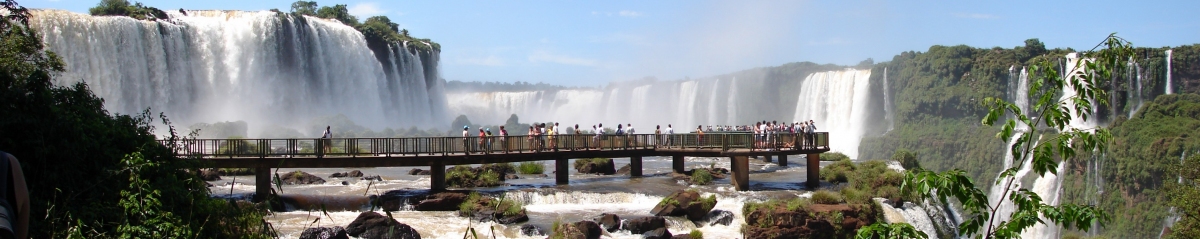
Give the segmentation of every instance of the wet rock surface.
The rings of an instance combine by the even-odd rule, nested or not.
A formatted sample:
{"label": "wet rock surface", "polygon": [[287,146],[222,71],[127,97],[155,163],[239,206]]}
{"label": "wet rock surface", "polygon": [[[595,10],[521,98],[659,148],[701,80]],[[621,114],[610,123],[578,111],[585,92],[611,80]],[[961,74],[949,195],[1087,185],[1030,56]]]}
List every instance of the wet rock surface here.
{"label": "wet rock surface", "polygon": [[333,227],[323,227],[309,228],[302,232],[299,238],[302,239],[349,239],[348,233],[343,227],[339,226]]}
{"label": "wet rock surface", "polygon": [[325,180],[317,176],[301,171],[295,171],[280,176],[280,180],[285,184],[293,185],[304,184],[322,184],[326,182]]}
{"label": "wet rock surface", "polygon": [[392,239],[420,239],[421,237],[418,232],[408,225],[398,222],[391,218],[387,217],[375,212],[363,212],[352,222],[346,228],[347,235],[367,239],[381,239],[385,238]]}

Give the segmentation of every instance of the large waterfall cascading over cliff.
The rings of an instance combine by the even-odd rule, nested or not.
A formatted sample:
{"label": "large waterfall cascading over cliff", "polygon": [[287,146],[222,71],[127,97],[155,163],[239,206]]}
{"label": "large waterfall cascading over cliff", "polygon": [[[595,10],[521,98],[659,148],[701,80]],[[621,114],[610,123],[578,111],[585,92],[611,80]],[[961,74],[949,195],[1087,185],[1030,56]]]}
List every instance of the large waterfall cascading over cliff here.
{"label": "large waterfall cascading over cliff", "polygon": [[[521,122],[560,122],[567,126],[578,124],[589,131],[592,125],[602,123],[613,129],[616,123],[633,124],[638,133],[652,133],[656,124],[664,129],[671,123],[677,133],[692,132],[697,126],[746,125],[762,120],[787,122],[814,120],[820,132],[831,132],[831,148],[853,157],[857,156],[859,141],[865,132],[868,114],[870,70],[845,69],[847,70],[811,73],[806,78],[784,81],[787,86],[770,83],[766,80],[729,77],[688,80],[614,84],[604,89],[578,89],[543,91],[452,93],[447,94],[451,112],[465,115],[474,122],[486,124],[501,124],[512,114],[519,115]],[[798,87],[799,91],[772,97],[765,93],[785,87]]]}
{"label": "large waterfall cascading over cliff", "polygon": [[210,11],[189,11],[187,16],[172,10],[170,21],[140,21],[125,17],[98,17],[56,10],[33,11],[31,24],[42,33],[47,49],[56,52],[65,61],[66,69],[55,81],[61,85],[84,81],[105,101],[105,107],[112,112],[130,114],[149,108],[154,112],[164,112],[180,123],[245,120],[255,127],[268,125],[299,126],[314,118],[341,114],[358,123],[373,128],[420,126],[424,127],[445,122],[443,83],[437,78],[437,54],[413,53],[396,44],[386,49],[393,54],[377,59],[360,32],[340,23],[309,17],[298,17],[270,12]]}
{"label": "large waterfall cascading over cliff", "polygon": [[1165,51],[1166,55],[1166,73],[1165,86],[1164,93],[1170,95],[1168,94],[1173,94],[1172,80],[1171,76],[1171,72],[1172,56],[1173,50],[1169,49]]}
{"label": "large waterfall cascading over cliff", "polygon": [[796,107],[794,119],[801,121],[813,120],[818,130],[831,132],[830,147],[832,151],[841,152],[852,158],[857,158],[858,146],[866,128],[869,102],[870,98],[869,87],[870,70],[847,70],[843,71],[820,72],[809,75],[802,83],[800,95]]}

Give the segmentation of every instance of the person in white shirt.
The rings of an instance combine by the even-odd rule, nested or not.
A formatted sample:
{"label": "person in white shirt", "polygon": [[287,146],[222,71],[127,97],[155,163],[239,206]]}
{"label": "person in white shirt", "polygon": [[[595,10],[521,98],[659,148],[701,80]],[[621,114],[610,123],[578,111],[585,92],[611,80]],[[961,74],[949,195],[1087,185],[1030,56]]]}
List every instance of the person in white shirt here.
{"label": "person in white shirt", "polygon": [[328,126],[322,134],[322,136],[320,140],[321,146],[318,147],[322,150],[318,153],[318,157],[323,157],[324,154],[329,152],[331,149],[331,145],[332,145],[331,141],[332,137],[331,130],[330,126],[326,125]]}
{"label": "person in white shirt", "polygon": [[667,130],[666,131],[667,136],[665,137],[668,137],[666,141],[667,145],[671,145],[673,139],[671,137],[674,133],[674,131],[671,124],[668,124]]}

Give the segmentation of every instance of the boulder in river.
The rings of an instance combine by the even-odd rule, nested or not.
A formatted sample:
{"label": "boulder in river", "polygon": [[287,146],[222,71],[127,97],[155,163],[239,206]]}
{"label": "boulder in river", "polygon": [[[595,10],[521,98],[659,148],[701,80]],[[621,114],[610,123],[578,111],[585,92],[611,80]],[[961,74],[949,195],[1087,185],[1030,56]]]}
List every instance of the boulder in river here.
{"label": "boulder in river", "polygon": [[459,205],[463,203],[467,198],[467,194],[459,192],[441,192],[430,195],[416,203],[415,210],[420,211],[455,211],[459,209]]}
{"label": "boulder in river", "polygon": [[659,228],[646,232],[642,234],[644,239],[669,239],[673,236],[672,235],[666,228]]}
{"label": "boulder in river", "polygon": [[301,239],[349,239],[347,231],[343,227],[339,226],[332,227],[323,227],[309,228],[303,231],[299,237]]}
{"label": "boulder in river", "polygon": [[586,158],[582,159],[576,159],[573,166],[579,173],[586,174],[593,174],[612,175],[616,173],[616,170],[613,163],[613,159],[603,158]]}
{"label": "boulder in river", "polygon": [[632,219],[629,219],[623,222],[621,228],[629,231],[634,234],[639,234],[661,228],[665,228],[667,224],[665,218],[658,216],[651,217],[644,217]]}
{"label": "boulder in river", "polygon": [[551,238],[589,239],[599,239],[602,234],[603,236],[603,229],[596,223],[592,221],[588,221],[580,221],[573,223],[561,225],[555,229],[550,237]]}
{"label": "boulder in river", "polygon": [[732,212],[723,210],[712,210],[703,219],[701,224],[706,226],[725,225],[727,226],[731,224],[735,216]]}
{"label": "boulder in river", "polygon": [[521,234],[525,236],[540,236],[544,234],[544,233],[541,228],[531,224],[525,224],[520,227]]}
{"label": "boulder in river", "polygon": [[220,174],[220,172],[216,169],[201,169],[199,172],[199,176],[205,181],[214,181],[219,180],[221,179]]}
{"label": "boulder in river", "polygon": [[325,180],[317,176],[301,171],[295,171],[279,176],[283,183],[291,185],[302,184],[322,184],[326,182]]}
{"label": "boulder in river", "polygon": [[421,235],[410,226],[396,221],[396,220],[372,211],[362,213],[352,222],[346,227],[347,235],[367,239],[381,239],[385,238],[392,239],[420,239]]}
{"label": "boulder in river", "polygon": [[607,213],[603,213],[597,218],[593,220],[601,226],[605,230],[609,232],[614,232],[620,228],[620,221],[621,223],[620,217],[614,214]]}
{"label": "boulder in river", "polygon": [[329,177],[362,177],[364,174],[359,170],[351,170],[353,171],[345,172],[340,172],[334,173]]}
{"label": "boulder in river", "polygon": [[432,171],[420,169],[418,168],[413,168],[415,169],[411,169],[408,174],[411,175],[430,175]]}
{"label": "boulder in river", "polygon": [[689,220],[696,221],[702,220],[716,204],[716,200],[715,196],[711,196],[702,198],[697,191],[687,190],[674,193],[667,197],[652,209],[651,213],[657,216],[686,216]]}

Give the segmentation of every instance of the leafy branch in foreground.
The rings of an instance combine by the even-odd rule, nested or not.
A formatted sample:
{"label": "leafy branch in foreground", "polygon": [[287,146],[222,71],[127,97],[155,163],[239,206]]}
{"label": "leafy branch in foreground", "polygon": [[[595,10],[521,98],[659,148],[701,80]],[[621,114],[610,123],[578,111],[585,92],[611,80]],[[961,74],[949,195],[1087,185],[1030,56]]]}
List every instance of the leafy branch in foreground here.
{"label": "leafy branch in foreground", "polygon": [[[1069,204],[1050,205],[1034,192],[1013,186],[1021,169],[1028,167],[1041,178],[1047,173],[1058,174],[1059,163],[1074,157],[1077,151],[1104,151],[1112,136],[1106,129],[1078,123],[1088,121],[1093,104],[1107,104],[1107,93],[1101,86],[1101,80],[1111,78],[1113,67],[1124,65],[1122,61],[1133,55],[1133,49],[1129,42],[1112,34],[1091,50],[1079,53],[1079,61],[1063,66],[1065,72],[1056,71],[1054,61],[1040,61],[1030,68],[1037,73],[1031,80],[1029,88],[1030,96],[1035,100],[1029,112],[1024,112],[1021,106],[996,98],[986,98],[982,103],[990,109],[981,123],[992,127],[1002,116],[1009,115],[996,138],[1013,139],[1009,149],[1013,162],[1010,167],[1003,170],[996,181],[1003,189],[995,202],[990,202],[984,192],[961,170],[951,170],[939,173],[919,169],[907,171],[902,189],[927,199],[936,199],[946,203],[949,197],[959,201],[967,214],[958,227],[961,234],[978,236],[984,238],[1019,238],[1021,232],[1034,226],[1047,224],[1047,220],[1067,228],[1076,228],[1087,231],[1094,225],[1104,226],[1110,216],[1096,207]],[[859,235],[882,235],[898,232],[899,228],[871,226]],[[1001,209],[1005,202],[1012,204],[1012,212],[1005,216]]]}

